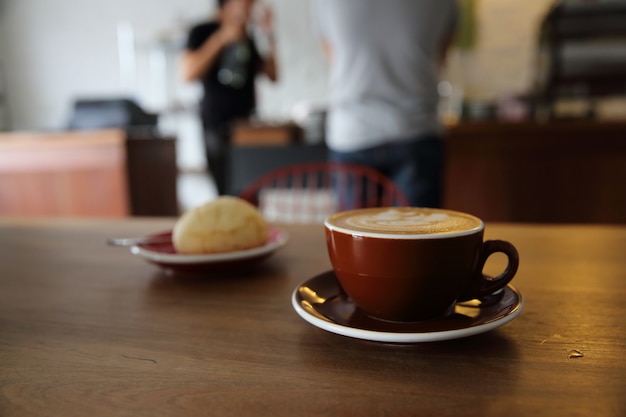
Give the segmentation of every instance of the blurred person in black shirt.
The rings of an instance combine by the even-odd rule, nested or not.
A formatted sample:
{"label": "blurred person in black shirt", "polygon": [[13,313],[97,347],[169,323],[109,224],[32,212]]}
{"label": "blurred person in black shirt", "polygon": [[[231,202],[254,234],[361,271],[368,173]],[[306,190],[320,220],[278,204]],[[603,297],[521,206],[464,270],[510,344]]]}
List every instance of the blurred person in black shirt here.
{"label": "blurred person in black shirt", "polygon": [[204,138],[207,161],[219,194],[227,193],[227,160],[231,125],[234,120],[250,118],[256,108],[255,79],[257,74],[264,73],[272,82],[277,80],[277,68],[273,30],[272,10],[264,4],[258,20],[260,30],[265,35],[268,47],[265,56],[261,55],[253,38],[248,31],[252,18],[255,0],[218,0],[219,10],[214,20],[196,26],[191,29],[183,56],[182,65],[183,78],[187,81],[202,81],[204,96],[201,102],[200,111],[204,132]]}

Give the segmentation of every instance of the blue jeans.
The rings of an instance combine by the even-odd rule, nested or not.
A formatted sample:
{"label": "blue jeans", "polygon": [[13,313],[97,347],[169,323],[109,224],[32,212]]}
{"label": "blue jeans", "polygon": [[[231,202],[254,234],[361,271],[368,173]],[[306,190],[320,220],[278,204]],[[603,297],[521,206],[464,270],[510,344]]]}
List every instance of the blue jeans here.
{"label": "blue jeans", "polygon": [[439,136],[432,135],[411,140],[387,144],[352,152],[344,152],[330,151],[329,157],[332,162],[351,163],[365,165],[375,169],[389,178],[402,190],[412,206],[419,207],[441,207],[442,201],[441,187],[443,167],[443,142]]}

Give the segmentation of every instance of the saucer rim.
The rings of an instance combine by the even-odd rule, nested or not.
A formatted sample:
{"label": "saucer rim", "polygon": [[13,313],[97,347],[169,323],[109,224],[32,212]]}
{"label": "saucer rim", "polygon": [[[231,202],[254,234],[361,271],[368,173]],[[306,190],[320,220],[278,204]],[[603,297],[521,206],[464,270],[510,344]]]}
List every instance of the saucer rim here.
{"label": "saucer rim", "polygon": [[186,265],[220,263],[224,262],[244,260],[260,257],[271,253],[285,245],[289,239],[289,233],[281,228],[274,227],[270,227],[271,232],[276,233],[276,237],[262,246],[250,249],[223,253],[190,255],[166,253],[159,252],[144,248],[139,245],[135,245],[130,248],[131,253],[152,262],[175,265]]}
{"label": "saucer rim", "polygon": [[464,338],[491,331],[508,323],[517,317],[523,310],[525,301],[520,291],[509,284],[506,288],[510,290],[516,295],[518,300],[514,309],[501,317],[482,324],[451,330],[403,333],[371,330],[354,327],[338,323],[318,312],[324,319],[319,318],[306,311],[300,304],[298,290],[305,284],[323,273],[304,281],[295,287],[291,298],[292,306],[300,317],[310,324],[323,330],[340,335],[363,340],[392,343],[417,343],[443,341]]}

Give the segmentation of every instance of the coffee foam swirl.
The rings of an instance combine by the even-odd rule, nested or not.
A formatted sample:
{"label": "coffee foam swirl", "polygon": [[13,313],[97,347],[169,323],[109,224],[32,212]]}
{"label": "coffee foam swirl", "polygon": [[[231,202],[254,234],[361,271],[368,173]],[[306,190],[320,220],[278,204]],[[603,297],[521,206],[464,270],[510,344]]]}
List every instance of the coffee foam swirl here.
{"label": "coffee foam swirl", "polygon": [[376,209],[357,210],[341,213],[331,217],[328,222],[330,225],[358,232],[365,232],[385,234],[415,234],[424,235],[456,233],[478,229],[482,227],[482,222],[476,217],[463,213],[448,210],[417,208],[380,208]]}

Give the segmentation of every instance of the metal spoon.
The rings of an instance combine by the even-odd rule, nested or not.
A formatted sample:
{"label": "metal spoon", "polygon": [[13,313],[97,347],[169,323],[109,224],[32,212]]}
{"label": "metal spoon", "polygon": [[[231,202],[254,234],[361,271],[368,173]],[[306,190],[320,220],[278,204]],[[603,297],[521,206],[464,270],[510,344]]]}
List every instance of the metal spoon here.
{"label": "metal spoon", "polygon": [[301,286],[297,289],[299,294],[303,299],[303,300],[308,302],[313,305],[319,305],[323,304],[327,301],[325,298],[321,297],[312,289],[306,286]]}
{"label": "metal spoon", "polygon": [[310,288],[305,286],[298,287],[298,292],[301,298],[300,306],[306,311],[310,314],[320,319],[325,321],[329,321],[329,317],[324,314],[325,307],[324,303],[328,300],[317,294],[314,290]]}
{"label": "metal spoon", "polygon": [[160,235],[158,236],[135,237],[127,238],[108,238],[106,241],[108,245],[115,246],[124,246],[124,247],[137,245],[140,244],[169,243],[173,240],[170,235]]}

